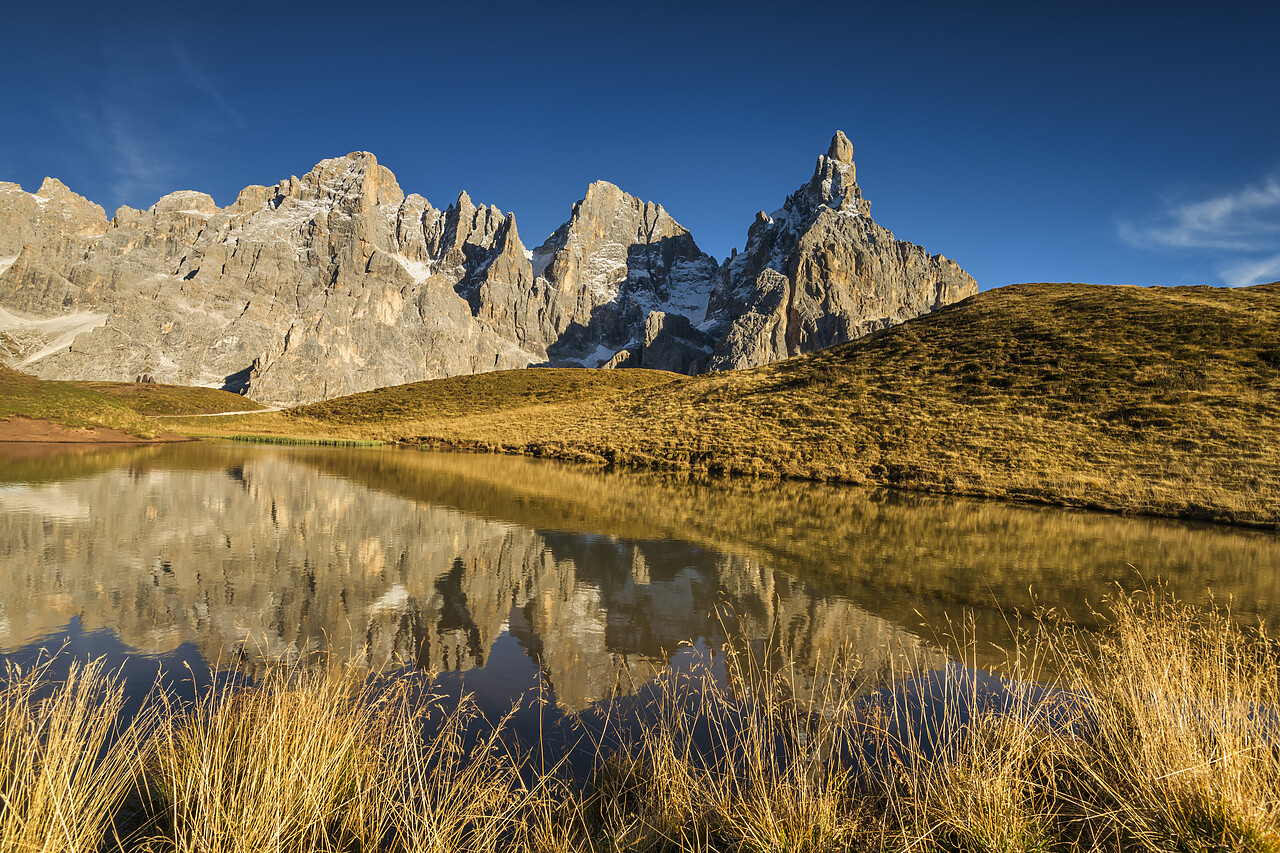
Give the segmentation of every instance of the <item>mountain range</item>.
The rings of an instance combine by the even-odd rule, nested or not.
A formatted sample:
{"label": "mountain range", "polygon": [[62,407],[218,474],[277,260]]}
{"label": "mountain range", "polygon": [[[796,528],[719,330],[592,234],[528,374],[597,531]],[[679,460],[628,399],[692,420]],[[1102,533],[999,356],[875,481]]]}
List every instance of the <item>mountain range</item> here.
{"label": "mountain range", "polygon": [[366,151],[320,162],[309,173],[270,186],[248,186],[224,209],[205,193],[184,190],[166,195],[145,212],[122,206],[113,216],[51,177],[34,194],[0,181],[0,361],[45,379],[145,380],[223,388],[275,405],[294,405],[419,380],[529,366],[639,367],[691,374],[756,366],[854,339],[976,294],[977,284],[955,262],[901,240],[873,221],[856,181],[852,144],[838,131],[809,179],[771,214],[760,212],[748,230],[745,248],[719,263],[699,249],[692,235],[659,204],[643,201],[602,180],[591,184],[564,224],[532,251],[522,243],[513,214],[475,202],[464,192],[442,211],[417,194],[405,195],[393,174]]}

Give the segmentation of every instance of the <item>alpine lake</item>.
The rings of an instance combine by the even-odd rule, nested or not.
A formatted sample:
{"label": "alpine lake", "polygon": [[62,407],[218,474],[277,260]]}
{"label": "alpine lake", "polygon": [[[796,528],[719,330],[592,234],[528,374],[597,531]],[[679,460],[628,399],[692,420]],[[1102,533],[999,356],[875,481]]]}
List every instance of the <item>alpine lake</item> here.
{"label": "alpine lake", "polygon": [[175,691],[198,691],[227,671],[247,680],[269,663],[350,659],[381,671],[423,672],[442,688],[472,693],[485,713],[500,715],[533,694],[541,716],[577,717],[633,695],[661,673],[706,657],[731,640],[766,648],[805,682],[836,656],[856,656],[862,672],[997,670],[1020,627],[1036,612],[1087,624],[1109,594],[1161,584],[1185,603],[1229,605],[1240,622],[1274,621],[1280,613],[1280,536],[1260,530],[805,483],[741,480],[697,483],[652,474],[600,470],[528,458],[387,448],[355,449],[187,443],[149,446],[0,445],[0,658],[26,666],[52,655],[67,661],[103,658],[139,698],[160,683]]}

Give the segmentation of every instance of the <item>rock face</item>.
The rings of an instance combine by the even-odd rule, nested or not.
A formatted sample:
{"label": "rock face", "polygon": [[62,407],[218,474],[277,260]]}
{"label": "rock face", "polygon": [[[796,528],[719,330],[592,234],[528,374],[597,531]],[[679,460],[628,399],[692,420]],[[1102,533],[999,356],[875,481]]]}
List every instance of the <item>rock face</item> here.
{"label": "rock face", "polygon": [[162,382],[223,387],[271,404],[297,404],[409,381],[532,365],[645,367],[689,373],[755,365],[826,346],[923,313],[977,290],[957,265],[894,238],[870,220],[854,179],[851,143],[839,132],[811,180],[771,217],[761,214],[749,232],[747,249],[721,266],[699,250],[690,233],[656,203],[642,201],[605,182],[592,183],[565,223],[533,252],[523,247],[513,215],[473,202],[464,192],[442,212],[415,193],[405,196],[392,173],[364,151],[321,162],[303,177],[247,188],[225,209],[206,194],[184,190],[167,195],[145,212],[122,206],[109,221],[102,209],[50,178],[33,194],[0,182],[0,359],[40,377],[133,381],[145,375]]}
{"label": "rock face", "polygon": [[760,212],[748,232],[746,250],[727,260],[719,270],[704,328],[718,339],[708,367],[714,371],[745,368],[828,347],[907,320],[977,293],[977,283],[953,261],[928,253],[920,246],[902,241],[869,218],[870,205],[857,186],[852,143],[838,130],[826,155],[819,157],[812,178],[771,215]]}
{"label": "rock face", "polygon": [[555,294],[551,302],[555,340],[546,342],[552,355],[591,362],[604,363],[619,349],[643,342],[648,314],[657,311],[702,321],[717,263],[699,250],[690,233],[657,204],[639,200],[605,181],[591,183],[583,200],[576,204],[569,219],[532,254],[536,273]]}
{"label": "rock face", "polygon": [[[273,187],[248,186],[226,210],[202,193],[180,192],[166,196],[144,213],[123,207],[109,224],[96,208],[68,191],[38,206],[31,225],[29,196],[11,184],[0,186],[0,247],[23,247],[0,277],[0,294],[14,366],[46,378],[96,378],[129,382],[147,374],[162,382],[225,387],[280,405],[308,401],[421,378],[523,366],[541,359],[540,353],[523,351],[510,334],[476,318],[456,291],[489,257],[507,218],[495,208],[475,207],[465,195],[442,213],[417,195],[404,196],[391,172],[366,153],[321,162],[302,179],[292,178]],[[83,326],[72,340],[14,341],[23,334],[33,338],[40,321],[59,314]]]}

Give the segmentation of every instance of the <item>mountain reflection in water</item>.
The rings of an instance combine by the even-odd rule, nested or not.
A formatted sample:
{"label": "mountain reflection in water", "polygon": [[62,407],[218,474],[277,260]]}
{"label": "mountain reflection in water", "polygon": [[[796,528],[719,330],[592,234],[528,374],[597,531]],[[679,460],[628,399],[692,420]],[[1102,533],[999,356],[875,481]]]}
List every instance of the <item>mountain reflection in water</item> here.
{"label": "mountain reflection in water", "polygon": [[873,672],[898,665],[904,656],[940,667],[945,657],[932,628],[971,617],[978,649],[1007,638],[1012,612],[1039,603],[1084,619],[1116,581],[1130,588],[1163,577],[1176,595],[1190,601],[1234,598],[1240,616],[1273,618],[1280,602],[1280,538],[1270,533],[1166,521],[776,482],[685,483],[653,475],[599,471],[530,459],[389,449],[343,450],[188,444],[59,455],[0,455],[0,650],[11,653],[57,637],[69,624],[84,632],[108,630],[139,653],[161,656],[192,647],[208,662],[239,660],[242,666],[330,651],[379,665],[407,660],[431,672],[464,673],[467,687],[499,698],[542,683],[567,710],[582,710],[598,699],[630,691],[690,643],[715,649],[729,632],[770,642],[804,674],[847,647]]}

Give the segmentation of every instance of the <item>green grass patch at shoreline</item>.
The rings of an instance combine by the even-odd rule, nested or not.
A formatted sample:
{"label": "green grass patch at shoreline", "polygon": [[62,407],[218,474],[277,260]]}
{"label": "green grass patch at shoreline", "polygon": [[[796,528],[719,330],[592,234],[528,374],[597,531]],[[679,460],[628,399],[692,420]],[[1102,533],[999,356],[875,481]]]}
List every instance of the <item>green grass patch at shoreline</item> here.
{"label": "green grass patch at shoreline", "polygon": [[251,443],[292,446],[359,447],[376,447],[383,446],[385,442],[378,440],[304,437],[296,437],[277,435],[234,434],[222,437],[227,440]]}

